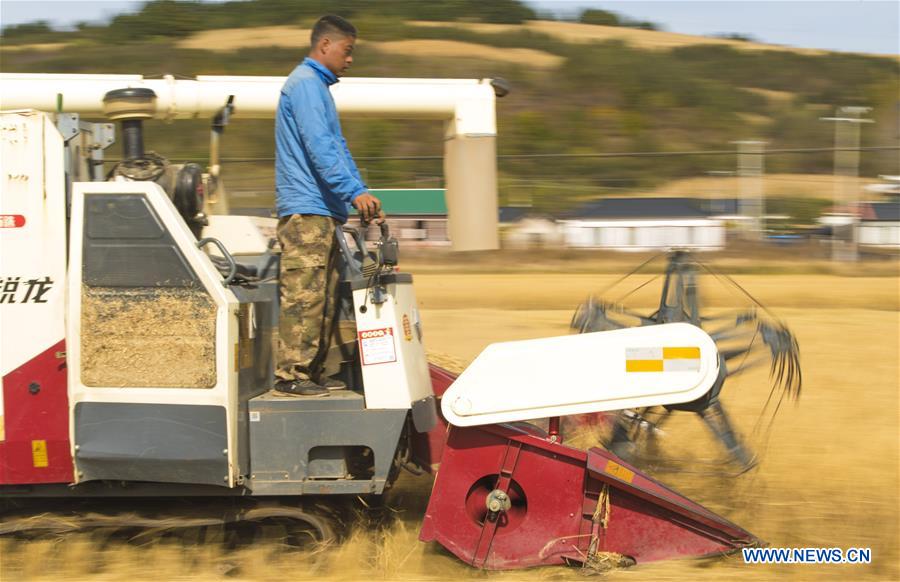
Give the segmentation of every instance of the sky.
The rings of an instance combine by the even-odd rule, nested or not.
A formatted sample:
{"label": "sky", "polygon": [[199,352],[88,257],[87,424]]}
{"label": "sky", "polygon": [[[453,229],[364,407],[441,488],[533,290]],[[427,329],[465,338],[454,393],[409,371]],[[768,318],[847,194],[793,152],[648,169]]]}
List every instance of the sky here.
{"label": "sky", "polygon": [[[750,36],[759,41],[798,47],[883,54],[900,54],[900,1],[894,0],[721,0],[713,1],[657,0],[653,1],[549,0],[526,0],[535,10],[552,12],[560,16],[575,16],[584,8],[601,8],[638,20],[648,20],[662,26],[665,30],[687,34],[712,35],[735,33]],[[71,27],[79,21],[103,22],[118,13],[138,10],[144,2],[135,0],[0,0],[0,25],[5,26],[46,19],[56,27]]]}

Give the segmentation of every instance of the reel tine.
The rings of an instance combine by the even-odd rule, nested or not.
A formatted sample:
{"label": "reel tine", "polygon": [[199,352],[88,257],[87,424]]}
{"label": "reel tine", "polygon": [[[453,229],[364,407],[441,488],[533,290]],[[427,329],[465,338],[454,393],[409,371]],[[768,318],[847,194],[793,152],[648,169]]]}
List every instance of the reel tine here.
{"label": "reel tine", "polygon": [[786,390],[793,400],[799,397],[801,387],[798,374],[800,368],[799,363],[799,346],[796,339],[786,326],[780,324],[780,333],[784,343],[783,356],[786,361],[787,372],[786,383]]}
{"label": "reel tine", "polygon": [[772,373],[769,374],[771,378],[774,374],[774,382],[783,389],[784,368],[785,362],[782,352],[772,349],[773,355]]}
{"label": "reel tine", "polygon": [[583,327],[587,318],[585,313],[589,310],[589,306],[592,298],[590,296],[587,301],[577,305],[572,317],[569,328],[578,330],[579,332],[583,332]]}
{"label": "reel tine", "polygon": [[799,345],[795,337],[792,336],[792,342],[790,356],[792,377],[791,378],[792,382],[791,387],[792,395],[794,399],[798,399],[802,388],[802,375],[799,357]]}
{"label": "reel tine", "polygon": [[799,355],[799,345],[795,337],[783,323],[779,322],[772,324],[760,322],[760,329],[763,340],[769,347],[773,359],[770,374],[778,387],[795,400],[799,397],[801,386]]}

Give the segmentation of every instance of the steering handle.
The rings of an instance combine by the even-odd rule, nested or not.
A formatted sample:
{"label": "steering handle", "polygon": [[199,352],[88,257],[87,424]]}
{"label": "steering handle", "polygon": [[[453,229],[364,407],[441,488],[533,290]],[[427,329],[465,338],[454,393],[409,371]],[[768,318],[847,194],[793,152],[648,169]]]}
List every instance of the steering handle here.
{"label": "steering handle", "polygon": [[214,244],[219,250],[229,265],[229,272],[227,276],[223,281],[223,286],[227,287],[233,280],[237,272],[237,264],[233,257],[225,247],[222,242],[215,238],[211,237],[207,237],[197,241],[197,247],[202,249],[206,244]]}

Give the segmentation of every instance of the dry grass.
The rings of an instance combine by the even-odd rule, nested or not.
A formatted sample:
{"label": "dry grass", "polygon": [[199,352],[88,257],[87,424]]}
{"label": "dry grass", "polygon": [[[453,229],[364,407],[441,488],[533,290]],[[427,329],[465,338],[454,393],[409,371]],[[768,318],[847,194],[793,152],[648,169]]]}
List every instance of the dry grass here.
{"label": "dry grass", "polygon": [[402,40],[383,42],[370,42],[366,46],[372,46],[382,53],[429,58],[468,58],[495,61],[546,69],[554,68],[560,65],[566,60],[562,57],[543,51],[525,48],[500,48],[487,45],[451,40]]}
{"label": "dry grass", "polygon": [[[511,322],[515,330],[519,325],[516,320],[530,321],[532,317],[541,317],[543,310],[572,309],[591,293],[603,290],[618,279],[618,275],[513,273],[498,274],[478,273],[465,275],[416,274],[415,279],[418,299],[423,308],[447,310],[501,310],[528,311],[528,313],[512,314]],[[900,287],[895,277],[835,277],[827,275],[741,275],[735,279],[765,306],[777,308],[791,307],[823,309],[844,309],[849,308],[894,311],[900,308]],[[702,276],[703,300],[708,307],[737,307],[745,305],[745,300],[733,288],[717,284]],[[632,304],[649,307],[658,302],[658,291],[649,285],[631,296]],[[655,275],[636,275],[604,296],[613,300]]]}
{"label": "dry grass", "polygon": [[274,26],[208,30],[195,33],[175,43],[178,48],[227,52],[235,51],[245,48],[276,47],[304,49],[309,49],[310,30],[292,26],[284,26]]}
{"label": "dry grass", "polygon": [[743,90],[747,91],[766,98],[769,101],[774,104],[788,104],[796,98],[797,94],[792,92],[757,88],[743,88]]}
{"label": "dry grass", "polygon": [[[655,50],[667,50],[678,47],[700,44],[726,45],[745,50],[784,50],[809,54],[825,54],[826,51],[788,47],[666,32],[549,21],[530,21],[520,25],[487,24],[483,23],[411,21],[407,24],[425,27],[454,27],[485,34],[491,34],[522,30],[528,30],[550,36],[568,43],[585,43],[618,40],[639,48]],[[209,30],[196,33],[178,42],[177,46],[181,48],[220,51],[231,51],[268,46],[303,49],[308,48],[309,30],[294,26],[293,25]],[[423,51],[420,56],[473,56],[493,60],[508,61],[513,58],[525,64],[535,64],[531,59],[536,57],[543,66],[553,66],[562,59],[551,54],[529,49],[513,49],[512,56],[503,56],[511,49],[499,49],[490,46],[453,41],[394,41],[382,43],[366,42],[364,32],[361,42],[387,52],[409,48],[402,43],[424,43],[415,47]],[[431,45],[432,42],[441,43],[449,52],[432,54],[438,45]]]}
{"label": "dry grass", "polygon": [[23,52],[27,51],[46,52],[51,52],[64,49],[70,45],[70,43],[50,42],[52,43],[36,43],[17,45],[4,45],[0,46],[0,49],[7,52]]}
{"label": "dry grass", "polygon": [[[763,187],[766,198],[806,198],[831,199],[834,195],[836,180],[833,176],[820,174],[768,174],[763,177]],[[717,198],[736,198],[740,196],[740,179],[736,177],[714,177],[710,176],[677,180],[667,182],[654,191],[647,193],[646,196]],[[860,178],[858,182],[860,189],[865,185],[877,183],[875,179]],[[766,122],[765,117],[756,121]]]}
{"label": "dry grass", "polygon": [[442,27],[451,26],[486,34],[507,32],[525,29],[550,36],[569,43],[587,43],[617,40],[639,48],[655,50],[667,50],[680,47],[701,44],[723,45],[746,50],[778,50],[811,54],[826,54],[823,50],[798,48],[693,35],[628,28],[553,21],[528,21],[520,25],[455,22],[442,22],[412,21],[408,24],[429,27]]}
{"label": "dry grass", "polygon": [[[800,339],[805,385],[799,404],[783,406],[767,444],[756,437],[749,440],[763,457],[760,467],[736,479],[713,475],[664,474],[659,477],[777,547],[872,547],[872,565],[744,565],[739,556],[709,561],[669,561],[606,573],[609,581],[678,580],[788,579],[803,580],[900,580],[898,532],[898,363],[900,324],[897,301],[898,278],[850,279],[830,276],[750,277],[738,278],[752,293],[766,296]],[[288,578],[298,580],[440,580],[463,579],[523,580],[575,579],[579,573],[561,568],[486,574],[472,570],[436,546],[417,542],[417,531],[432,482],[404,474],[388,500],[398,513],[385,527],[358,526],[346,541],[315,556],[288,551],[276,542],[226,552],[218,545],[183,546],[162,541],[140,548],[118,543],[104,548],[88,535],[22,543],[0,540],[0,579],[181,580],[219,579],[256,580]],[[573,305],[598,286],[597,276],[499,278],[459,275],[419,275],[417,280],[427,347],[444,366],[460,368],[490,342],[565,334]],[[666,428],[663,450],[668,455],[700,461],[716,458],[719,453],[694,415],[679,413]],[[768,387],[764,371],[729,382],[722,396],[740,431],[748,437]],[[588,445],[591,434],[582,434],[577,436]],[[891,296],[890,308],[882,303]]]}
{"label": "dry grass", "polygon": [[[512,63],[540,68],[552,68],[561,64],[565,58],[547,52],[525,48],[502,49],[486,45],[450,40],[404,40],[380,42],[368,41],[363,38],[358,43],[383,53],[430,58],[470,58]],[[231,52],[246,48],[258,48],[264,46],[305,49],[309,46],[309,30],[291,26],[270,26],[266,27],[210,30],[196,33],[176,43],[181,48]]]}

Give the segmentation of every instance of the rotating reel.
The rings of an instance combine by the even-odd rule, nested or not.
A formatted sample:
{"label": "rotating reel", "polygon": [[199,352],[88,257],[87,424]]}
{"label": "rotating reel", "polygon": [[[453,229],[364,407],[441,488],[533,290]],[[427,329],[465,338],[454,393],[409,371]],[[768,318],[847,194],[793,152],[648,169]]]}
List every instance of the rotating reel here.
{"label": "rotating reel", "polygon": [[[620,411],[616,415],[607,448],[625,460],[640,462],[642,455],[640,442],[645,434],[651,438],[660,433],[660,426],[676,411],[695,412],[726,450],[730,461],[738,465],[742,473],[757,464],[756,456],[740,437],[719,397],[728,380],[768,362],[772,386],[758,419],[757,427],[765,416],[770,416],[769,427],[785,396],[794,399],[799,397],[802,381],[797,340],[787,326],[728,276],[714,270],[686,251],[677,250],[666,254],[667,263],[663,274],[655,276],[613,301],[594,295],[577,308],[570,325],[580,333],[586,333],[685,321],[706,331],[716,343],[719,353],[719,375],[713,387],[700,398],[687,403]],[[697,275],[704,272],[733,287],[752,305],[747,309],[711,315],[702,312]],[[644,313],[622,306],[622,301],[661,276],[663,280],[659,302],[654,312]],[[662,255],[650,259],[609,287],[604,293],[636,274]]]}

